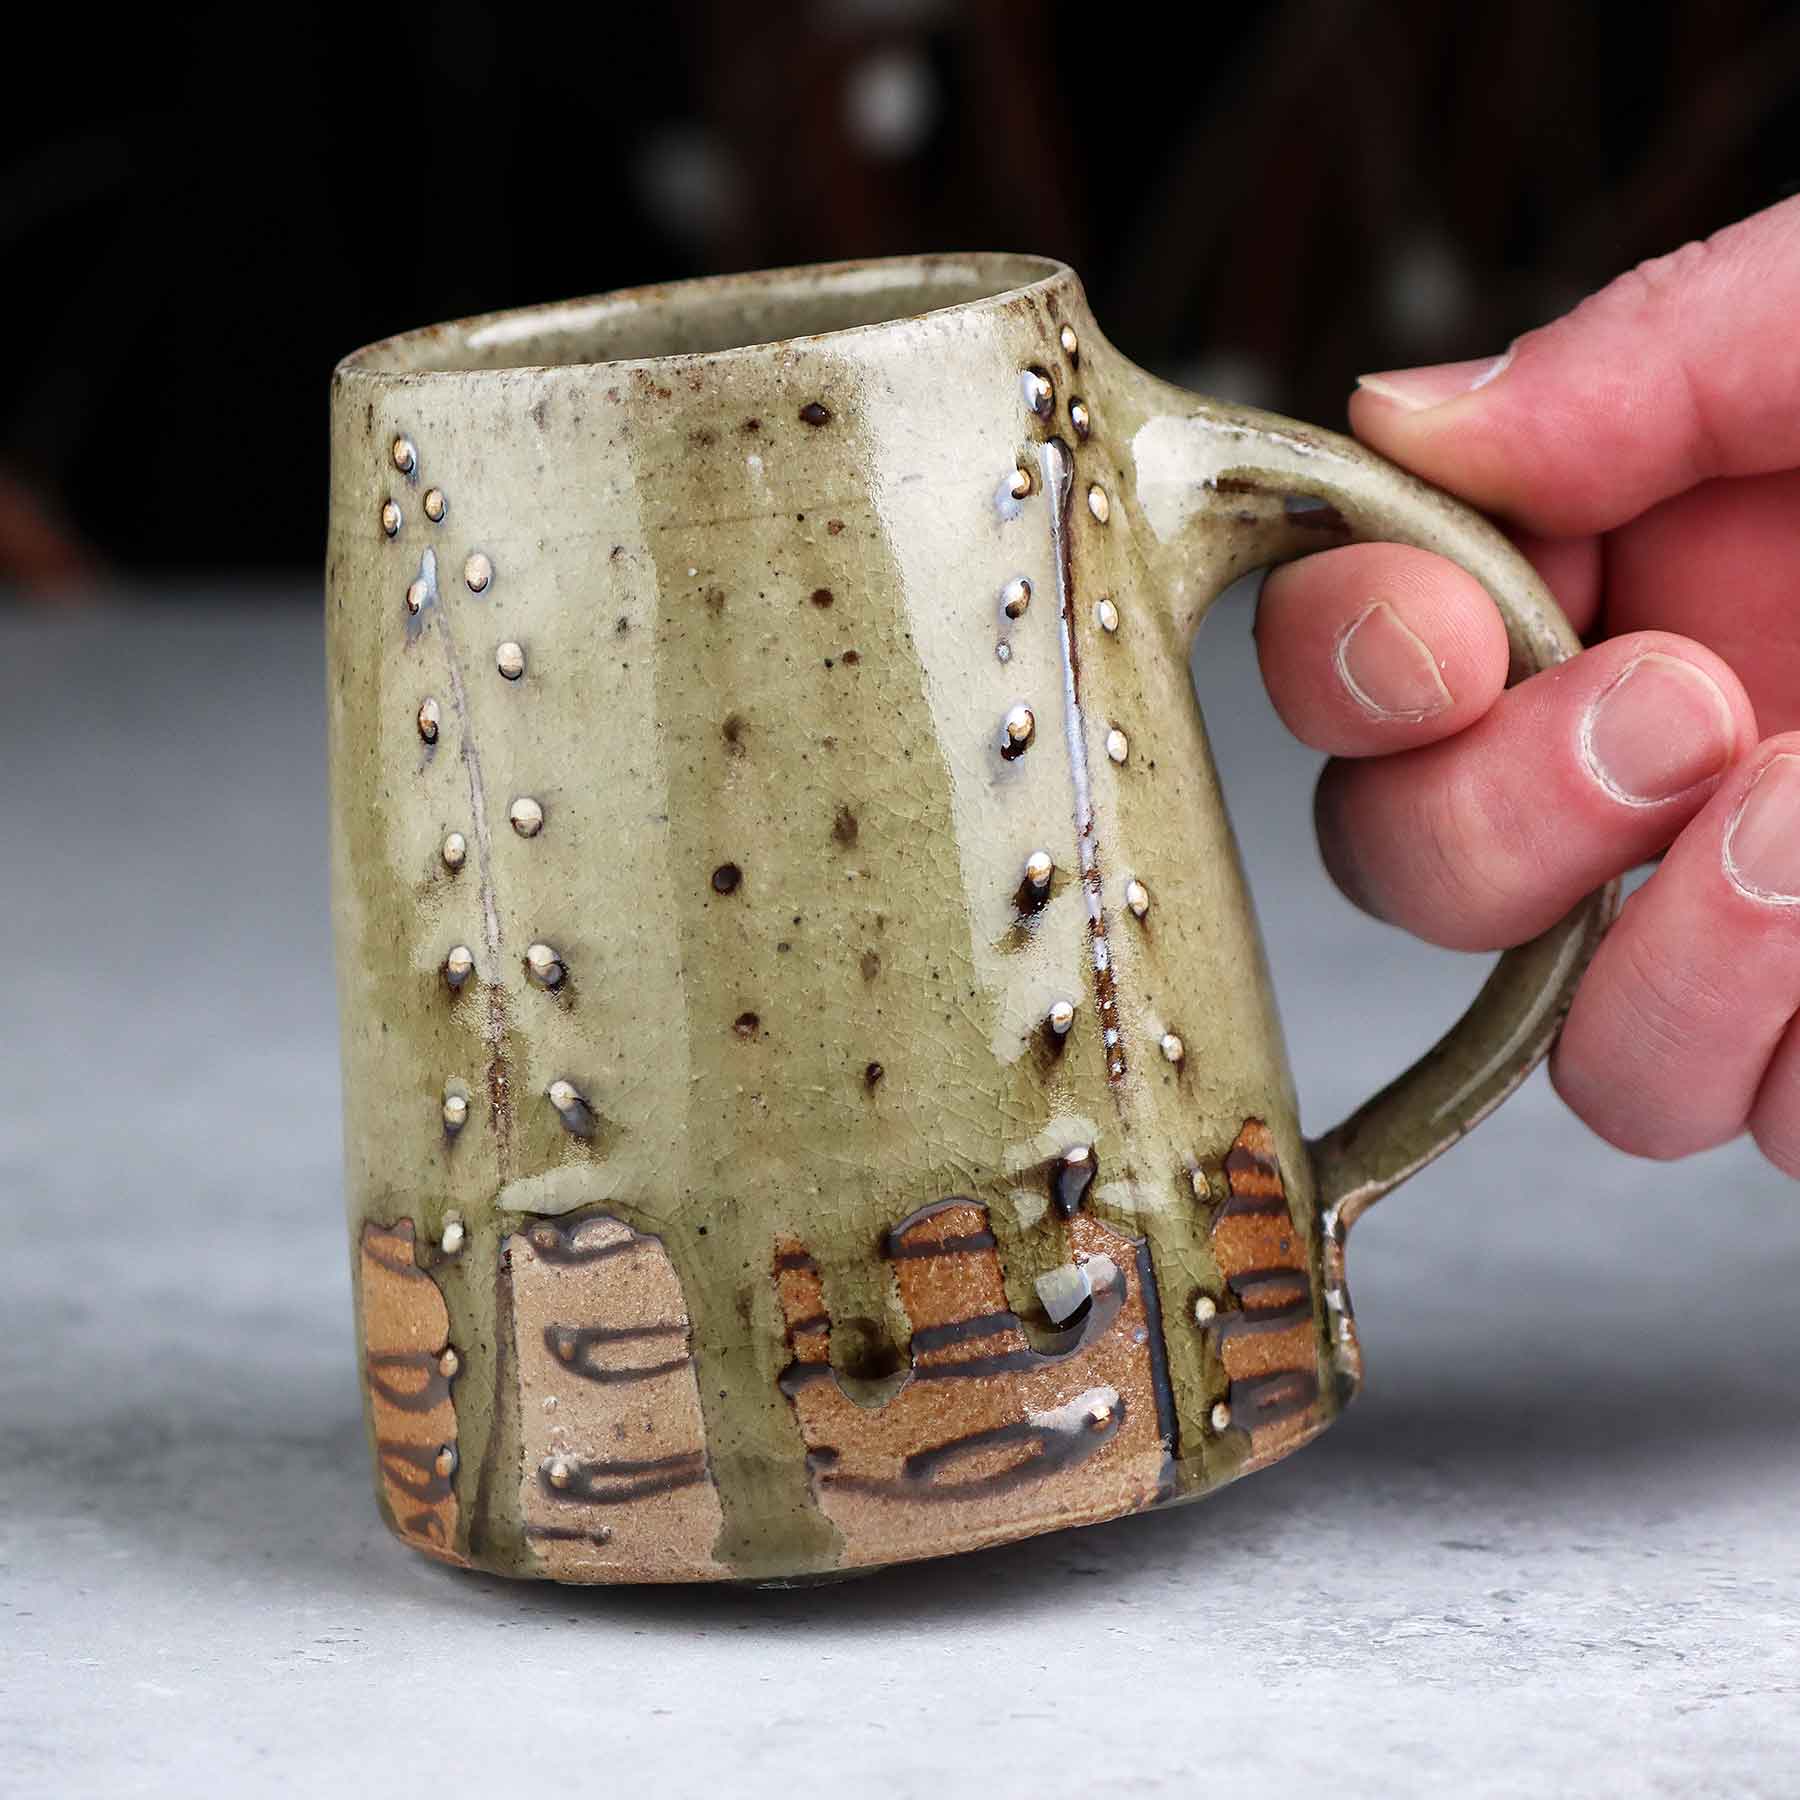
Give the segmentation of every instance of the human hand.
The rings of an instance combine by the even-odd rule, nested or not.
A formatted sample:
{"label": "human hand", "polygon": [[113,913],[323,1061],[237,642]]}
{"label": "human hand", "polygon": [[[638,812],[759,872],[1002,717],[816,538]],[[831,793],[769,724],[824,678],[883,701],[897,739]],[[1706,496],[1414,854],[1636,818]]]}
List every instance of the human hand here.
{"label": "human hand", "polygon": [[1660,867],[1628,902],[1582,981],[1550,1066],[1558,1093],[1604,1139],[1639,1155],[1674,1159],[1749,1131],[1772,1163],[1800,1173],[1800,549],[1800,200],[1792,200],[1625,275],[1562,319],[1519,339],[1502,359],[1366,376],[1351,403],[1352,428],[1374,448],[1503,520],[1592,648],[1504,693],[1508,646],[1499,615],[1475,579],[1436,556],[1396,545],[1360,545],[1316,554],[1271,572],[1257,613],[1258,654],[1275,707],[1300,739],[1332,754],[1316,795],[1319,838],[1333,879],[1361,907],[1440,945],[1493,950],[1536,936],[1597,885],[1665,851]]}

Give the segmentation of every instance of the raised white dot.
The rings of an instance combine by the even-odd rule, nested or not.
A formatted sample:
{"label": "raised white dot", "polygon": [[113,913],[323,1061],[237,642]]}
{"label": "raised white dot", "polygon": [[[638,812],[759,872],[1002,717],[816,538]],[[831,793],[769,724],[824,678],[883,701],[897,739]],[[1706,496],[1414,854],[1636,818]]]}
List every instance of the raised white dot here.
{"label": "raised white dot", "polygon": [[441,522],[447,514],[447,500],[442,490],[437,488],[432,488],[427,491],[423,498],[422,507],[428,519],[435,523]]}
{"label": "raised white dot", "polygon": [[1141,880],[1134,877],[1128,881],[1125,891],[1126,904],[1133,915],[1140,919],[1146,916],[1150,903],[1150,896],[1147,888]]}
{"label": "raised white dot", "polygon": [[1040,891],[1048,887],[1054,871],[1054,863],[1048,852],[1040,849],[1030,854],[1025,863],[1024,870],[1026,880],[1032,888]]}
{"label": "raised white dot", "polygon": [[465,1229],[460,1217],[453,1215],[445,1221],[440,1238],[440,1248],[445,1255],[456,1255],[462,1250],[465,1240]]}
{"label": "raised white dot", "polygon": [[1098,602],[1095,609],[1096,621],[1103,631],[1110,634],[1118,630],[1120,619],[1118,608],[1111,598],[1103,597]]}
{"label": "raised white dot", "polygon": [[1104,1429],[1113,1419],[1113,1407],[1109,1402],[1101,1401],[1090,1407],[1086,1415],[1087,1423],[1092,1430],[1099,1431]]}
{"label": "raised white dot", "polygon": [[546,1091],[548,1099],[559,1112],[567,1112],[581,1103],[581,1096],[572,1083],[565,1079],[559,1078],[550,1083]]}
{"label": "raised white dot", "polygon": [[451,1132],[460,1131],[466,1123],[469,1109],[467,1096],[461,1092],[447,1091],[442,1100],[442,1115],[445,1128]]}
{"label": "raised white dot", "polygon": [[1001,663],[1005,663],[1011,660],[1012,654],[1011,644],[1004,640],[996,643],[995,652],[996,659]]}
{"label": "raised white dot", "polygon": [[1224,1401],[1220,1401],[1211,1408],[1210,1420],[1213,1430],[1221,1433],[1230,1427],[1232,1417],[1230,1408]]}
{"label": "raised white dot", "polygon": [[430,594],[430,584],[422,577],[416,579],[407,586],[405,598],[409,613],[416,615],[421,611]]}
{"label": "raised white dot", "polygon": [[1124,732],[1115,726],[1108,732],[1105,745],[1108,756],[1116,764],[1124,764],[1128,758],[1129,750],[1128,740]]}
{"label": "raised white dot", "polygon": [[1209,1177],[1203,1168],[1196,1166],[1190,1172],[1190,1184],[1196,1198],[1204,1201],[1210,1198],[1211,1191]]}
{"label": "raised white dot", "polygon": [[445,1445],[440,1448],[434,1461],[435,1472],[441,1478],[447,1479],[454,1474],[458,1463],[457,1453],[453,1445]]}
{"label": "raised white dot", "polygon": [[472,972],[474,965],[472,952],[467,944],[456,944],[447,954],[443,965],[445,977],[452,987],[460,987]]}
{"label": "raised white dot", "polygon": [[1015,468],[1008,485],[1008,491],[1014,499],[1021,499],[1031,494],[1033,483],[1031,473],[1022,466]]}
{"label": "raised white dot", "polygon": [[391,447],[391,456],[394,467],[403,474],[411,474],[416,466],[417,458],[415,447],[411,440],[403,436],[397,436],[393,441]]}
{"label": "raised white dot", "polygon": [[499,673],[508,680],[519,680],[525,668],[525,657],[523,649],[517,642],[509,640],[498,645],[496,652],[496,665]]}
{"label": "raised white dot", "polygon": [[1065,324],[1060,329],[1059,340],[1066,355],[1076,357],[1079,353],[1079,340],[1072,326]]}
{"label": "raised white dot", "polygon": [[454,1348],[446,1348],[438,1360],[438,1372],[446,1379],[452,1379],[460,1370],[460,1360]]}
{"label": "raised white dot", "polygon": [[1074,1004],[1066,999],[1058,999],[1049,1009],[1048,1022],[1052,1031],[1058,1036],[1065,1035],[1071,1028],[1075,1014]]}
{"label": "raised white dot", "polygon": [[527,838],[535,837],[541,829],[544,821],[544,813],[540,803],[530,796],[521,796],[513,801],[509,809],[509,819],[515,831],[521,836]]}
{"label": "raised white dot", "polygon": [[561,1489],[568,1487],[573,1479],[573,1472],[569,1464],[565,1459],[559,1457],[550,1460],[545,1469],[546,1478],[552,1486]]}
{"label": "raised white dot", "polygon": [[1089,410],[1085,402],[1079,399],[1072,399],[1069,408],[1070,422],[1079,439],[1085,440],[1090,433],[1091,423]]}
{"label": "raised white dot", "polygon": [[383,503],[381,511],[381,524],[386,535],[391,538],[399,533],[402,523],[402,513],[400,507],[390,499]]}
{"label": "raised white dot", "polygon": [[438,740],[441,718],[439,705],[435,698],[428,697],[420,705],[417,716],[417,727],[419,735],[424,742],[431,744]]}
{"label": "raised white dot", "polygon": [[1028,608],[1032,597],[1032,585],[1028,578],[1020,575],[1007,582],[1001,591],[1001,604],[1003,612],[1008,618],[1016,619],[1022,616]]}
{"label": "raised white dot", "polygon": [[540,942],[530,945],[526,953],[526,961],[532,978],[544,986],[553,989],[561,985],[565,977],[565,969],[556,951],[549,945]]}
{"label": "raised white dot", "polygon": [[1107,493],[1098,483],[1089,486],[1087,500],[1090,513],[1097,522],[1103,525],[1108,522],[1110,515],[1110,503]]}
{"label": "raised white dot", "polygon": [[1196,1299],[1194,1306],[1194,1316],[1196,1323],[1204,1326],[1208,1324],[1217,1316],[1217,1304],[1210,1296],[1202,1295]]}
{"label": "raised white dot", "polygon": [[493,571],[491,561],[485,553],[478,551],[470,554],[465,562],[463,572],[465,583],[471,592],[479,593],[484,591],[491,582]]}
{"label": "raised white dot", "polygon": [[466,838],[459,832],[453,831],[446,835],[442,845],[441,854],[445,865],[453,870],[461,867],[466,859],[467,849]]}
{"label": "raised white dot", "polygon": [[1177,1065],[1183,1061],[1185,1054],[1185,1047],[1182,1039],[1176,1033],[1168,1032],[1160,1038],[1160,1048],[1164,1057],[1169,1063]]}
{"label": "raised white dot", "polygon": [[1021,374],[1021,385],[1026,404],[1032,412],[1041,418],[1047,418],[1053,410],[1055,397],[1053,384],[1043,371],[1029,367]]}
{"label": "raised white dot", "polygon": [[1035,728],[1035,720],[1030,708],[1018,704],[1007,713],[1003,722],[1004,742],[1003,748],[1008,749],[1014,754],[1022,752],[1031,741]]}

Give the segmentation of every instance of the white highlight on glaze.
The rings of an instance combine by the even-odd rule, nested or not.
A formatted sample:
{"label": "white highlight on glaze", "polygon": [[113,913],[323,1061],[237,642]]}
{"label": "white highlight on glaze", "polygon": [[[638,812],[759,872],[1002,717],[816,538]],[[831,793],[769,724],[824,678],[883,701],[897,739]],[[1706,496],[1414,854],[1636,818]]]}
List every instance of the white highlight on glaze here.
{"label": "white highlight on glaze", "polygon": [[437,598],[437,564],[434,550],[427,546],[422,553],[418,574],[406,591],[406,605],[410,614],[417,616],[427,604],[433,603]]}
{"label": "white highlight on glaze", "polygon": [[459,1214],[451,1213],[446,1218],[441,1232],[440,1245],[442,1252],[447,1255],[456,1255],[463,1249],[465,1241],[465,1228]]}
{"label": "white highlight on glaze", "polygon": [[508,818],[515,832],[523,838],[534,838],[541,830],[544,820],[544,812],[539,802],[530,796],[520,796],[513,801],[509,809]]}
{"label": "white highlight on glaze", "polygon": [[1289,431],[1251,426],[1205,415],[1164,414],[1150,419],[1132,436],[1136,509],[1162,543],[1168,543],[1196,516],[1212,506],[1214,484],[1221,475],[1246,468],[1278,483],[1290,479],[1297,488],[1316,489],[1327,467],[1333,485],[1379,502],[1378,486],[1383,477],[1324,444],[1315,444]]}
{"label": "white highlight on glaze", "polygon": [[434,744],[438,741],[441,719],[439,704],[435,698],[427,697],[420,705],[417,715],[417,727],[420,738],[427,744]]}
{"label": "white highlight on glaze", "polygon": [[460,1131],[466,1123],[469,1109],[467,1095],[459,1091],[446,1090],[441,1103],[442,1118],[446,1130],[452,1133]]}
{"label": "white highlight on glaze", "polygon": [[434,523],[442,522],[447,513],[447,500],[442,490],[437,488],[431,488],[424,496],[422,506],[427,518]]}
{"label": "white highlight on glaze", "polygon": [[460,987],[473,971],[474,961],[470,948],[465,944],[456,944],[446,955],[443,967],[446,978],[452,987]]}
{"label": "white highlight on glaze", "polygon": [[404,474],[410,474],[414,471],[417,461],[416,449],[412,441],[404,436],[397,436],[393,441],[391,447],[391,458],[395,469]]}
{"label": "white highlight on glaze", "polygon": [[466,860],[467,850],[467,843],[463,833],[453,830],[445,836],[441,848],[441,857],[446,866],[453,870],[461,868]]}
{"label": "white highlight on glaze", "polygon": [[1068,1263],[1036,1277],[1035,1287],[1046,1315],[1054,1326],[1062,1326],[1092,1297],[1093,1288],[1089,1264]]}
{"label": "white highlight on glaze", "polygon": [[1110,501],[1105,490],[1099,483],[1089,485],[1087,496],[1087,504],[1092,517],[1100,524],[1104,525],[1109,521],[1111,508]]}
{"label": "white highlight on glaze", "polygon": [[1196,1323],[1203,1327],[1211,1323],[1217,1315],[1217,1304],[1210,1296],[1202,1295],[1196,1299],[1194,1306],[1194,1318]]}
{"label": "white highlight on glaze", "polygon": [[1185,1046],[1180,1036],[1172,1032],[1165,1032],[1159,1040],[1159,1046],[1166,1061],[1173,1065],[1178,1065],[1184,1060]]}
{"label": "white highlight on glaze", "polygon": [[1022,616],[1028,608],[1032,597],[1032,584],[1026,576],[1018,575],[1007,582],[1001,591],[1001,608],[1007,618],[1016,620]]}
{"label": "white highlight on glaze", "polygon": [[1012,655],[1012,651],[1010,643],[1004,639],[996,643],[995,652],[996,659],[1002,663],[1010,662]]}
{"label": "white highlight on glaze", "polygon": [[1111,761],[1122,766],[1127,760],[1129,753],[1129,744],[1125,733],[1116,726],[1109,730],[1105,742],[1106,752]]}
{"label": "white highlight on glaze", "polygon": [[1109,947],[1104,937],[1095,941],[1093,949],[1095,968],[1104,971],[1111,968]]}
{"label": "white highlight on glaze", "polygon": [[384,502],[381,511],[381,523],[385,534],[390,538],[396,536],[401,528],[403,520],[401,509],[391,498]]}
{"label": "white highlight on glaze", "polygon": [[515,681],[521,677],[525,668],[525,655],[521,645],[514,641],[508,640],[501,643],[496,650],[496,665],[499,673],[508,680]]}
{"label": "white highlight on glaze", "polygon": [[484,552],[476,551],[471,553],[465,561],[463,572],[464,582],[472,593],[480,593],[486,590],[492,580],[493,570],[490,558]]}
{"label": "white highlight on glaze", "polygon": [[1119,627],[1120,619],[1118,608],[1110,597],[1103,597],[1096,603],[1095,614],[1096,620],[1101,630],[1108,634],[1116,633]]}
{"label": "white highlight on glaze", "polygon": [[[1097,994],[1110,966],[1100,955],[1106,939],[1106,922],[1101,893],[1093,800],[1084,717],[1075,679],[1074,600],[1070,585],[1066,514],[1074,476],[1070,455],[1062,440],[1053,437],[1039,446],[1039,455],[1050,512],[1053,562],[1058,588],[1059,641],[1062,661],[1065,736],[1074,795],[1074,811],[1080,875],[1088,916]],[[1109,1027],[1105,1032],[1109,1080],[1121,1079],[1126,1071],[1117,1032]]]}
{"label": "white highlight on glaze", "polygon": [[1075,1014],[1075,1007],[1068,999],[1059,999],[1050,1006],[1047,1018],[1051,1030],[1058,1036],[1066,1035],[1071,1028]]}
{"label": "white highlight on glaze", "polygon": [[1110,1422],[1120,1403],[1118,1391],[1110,1386],[1095,1386],[1054,1408],[1027,1412],[1027,1422],[1034,1430],[1071,1438],[1105,1427]]}
{"label": "white highlight on glaze", "polygon": [[1033,369],[1028,368],[1021,373],[1021,389],[1027,406],[1032,413],[1041,418],[1047,418],[1054,407],[1054,386],[1046,376]]}
{"label": "white highlight on glaze", "polygon": [[1150,896],[1147,888],[1143,882],[1134,876],[1127,882],[1125,893],[1127,906],[1134,916],[1140,919],[1146,917],[1150,904]]}
{"label": "white highlight on glaze", "polygon": [[1047,851],[1038,849],[1029,855],[1024,866],[1025,879],[1034,890],[1041,891],[1049,886],[1054,870],[1054,861]]}
{"label": "white highlight on glaze", "polygon": [[1211,1410],[1210,1421],[1213,1430],[1217,1433],[1222,1433],[1230,1427],[1232,1418],[1231,1409],[1225,1401],[1216,1402]]}

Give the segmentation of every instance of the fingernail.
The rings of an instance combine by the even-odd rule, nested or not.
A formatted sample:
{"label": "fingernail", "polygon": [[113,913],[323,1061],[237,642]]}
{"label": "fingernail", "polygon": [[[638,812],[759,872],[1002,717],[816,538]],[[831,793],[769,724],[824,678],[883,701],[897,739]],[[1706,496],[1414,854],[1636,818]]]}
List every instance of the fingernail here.
{"label": "fingernail", "polygon": [[1745,795],[1725,832],[1723,851],[1725,869],[1736,887],[1755,898],[1780,904],[1800,904],[1800,755],[1783,754],[1772,757]]}
{"label": "fingernail", "polygon": [[1500,356],[1359,376],[1358,386],[1413,411],[1426,410],[1483,388],[1497,378],[1513,359],[1510,349]]}
{"label": "fingernail", "polygon": [[1442,712],[1452,704],[1452,698],[1428,645],[1404,623],[1387,602],[1375,602],[1358,615],[1340,635],[1335,653],[1340,676],[1353,697],[1373,717],[1384,720],[1420,720]]}
{"label": "fingernail", "polygon": [[1694,664],[1654,651],[1638,658],[1592,702],[1582,728],[1582,747],[1593,774],[1616,798],[1631,804],[1651,804],[1673,798],[1723,770],[1730,760],[1736,736],[1729,701],[1714,681]]}

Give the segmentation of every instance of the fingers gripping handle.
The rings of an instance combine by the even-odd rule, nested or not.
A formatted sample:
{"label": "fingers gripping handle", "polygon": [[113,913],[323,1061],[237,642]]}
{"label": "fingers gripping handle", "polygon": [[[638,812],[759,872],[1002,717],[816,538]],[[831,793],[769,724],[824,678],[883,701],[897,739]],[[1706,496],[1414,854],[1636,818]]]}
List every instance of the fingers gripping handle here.
{"label": "fingers gripping handle", "polygon": [[[1220,407],[1183,395],[1180,409],[1150,420],[1136,438],[1140,506],[1204,531],[1210,512],[1238,526],[1229,557],[1209,556],[1208,585],[1212,593],[1248,569],[1351,541],[1391,541],[1431,550],[1456,562],[1480,581],[1504,618],[1511,651],[1510,683],[1572,657],[1580,643],[1536,573],[1499,532],[1473,512],[1345,438],[1267,414]],[[1503,954],[1470,1008],[1420,1060],[1312,1145],[1321,1215],[1341,1232],[1364,1208],[1450,1147],[1514,1090],[1548,1052],[1588,960],[1617,909],[1617,883],[1591,895],[1549,931]]]}

